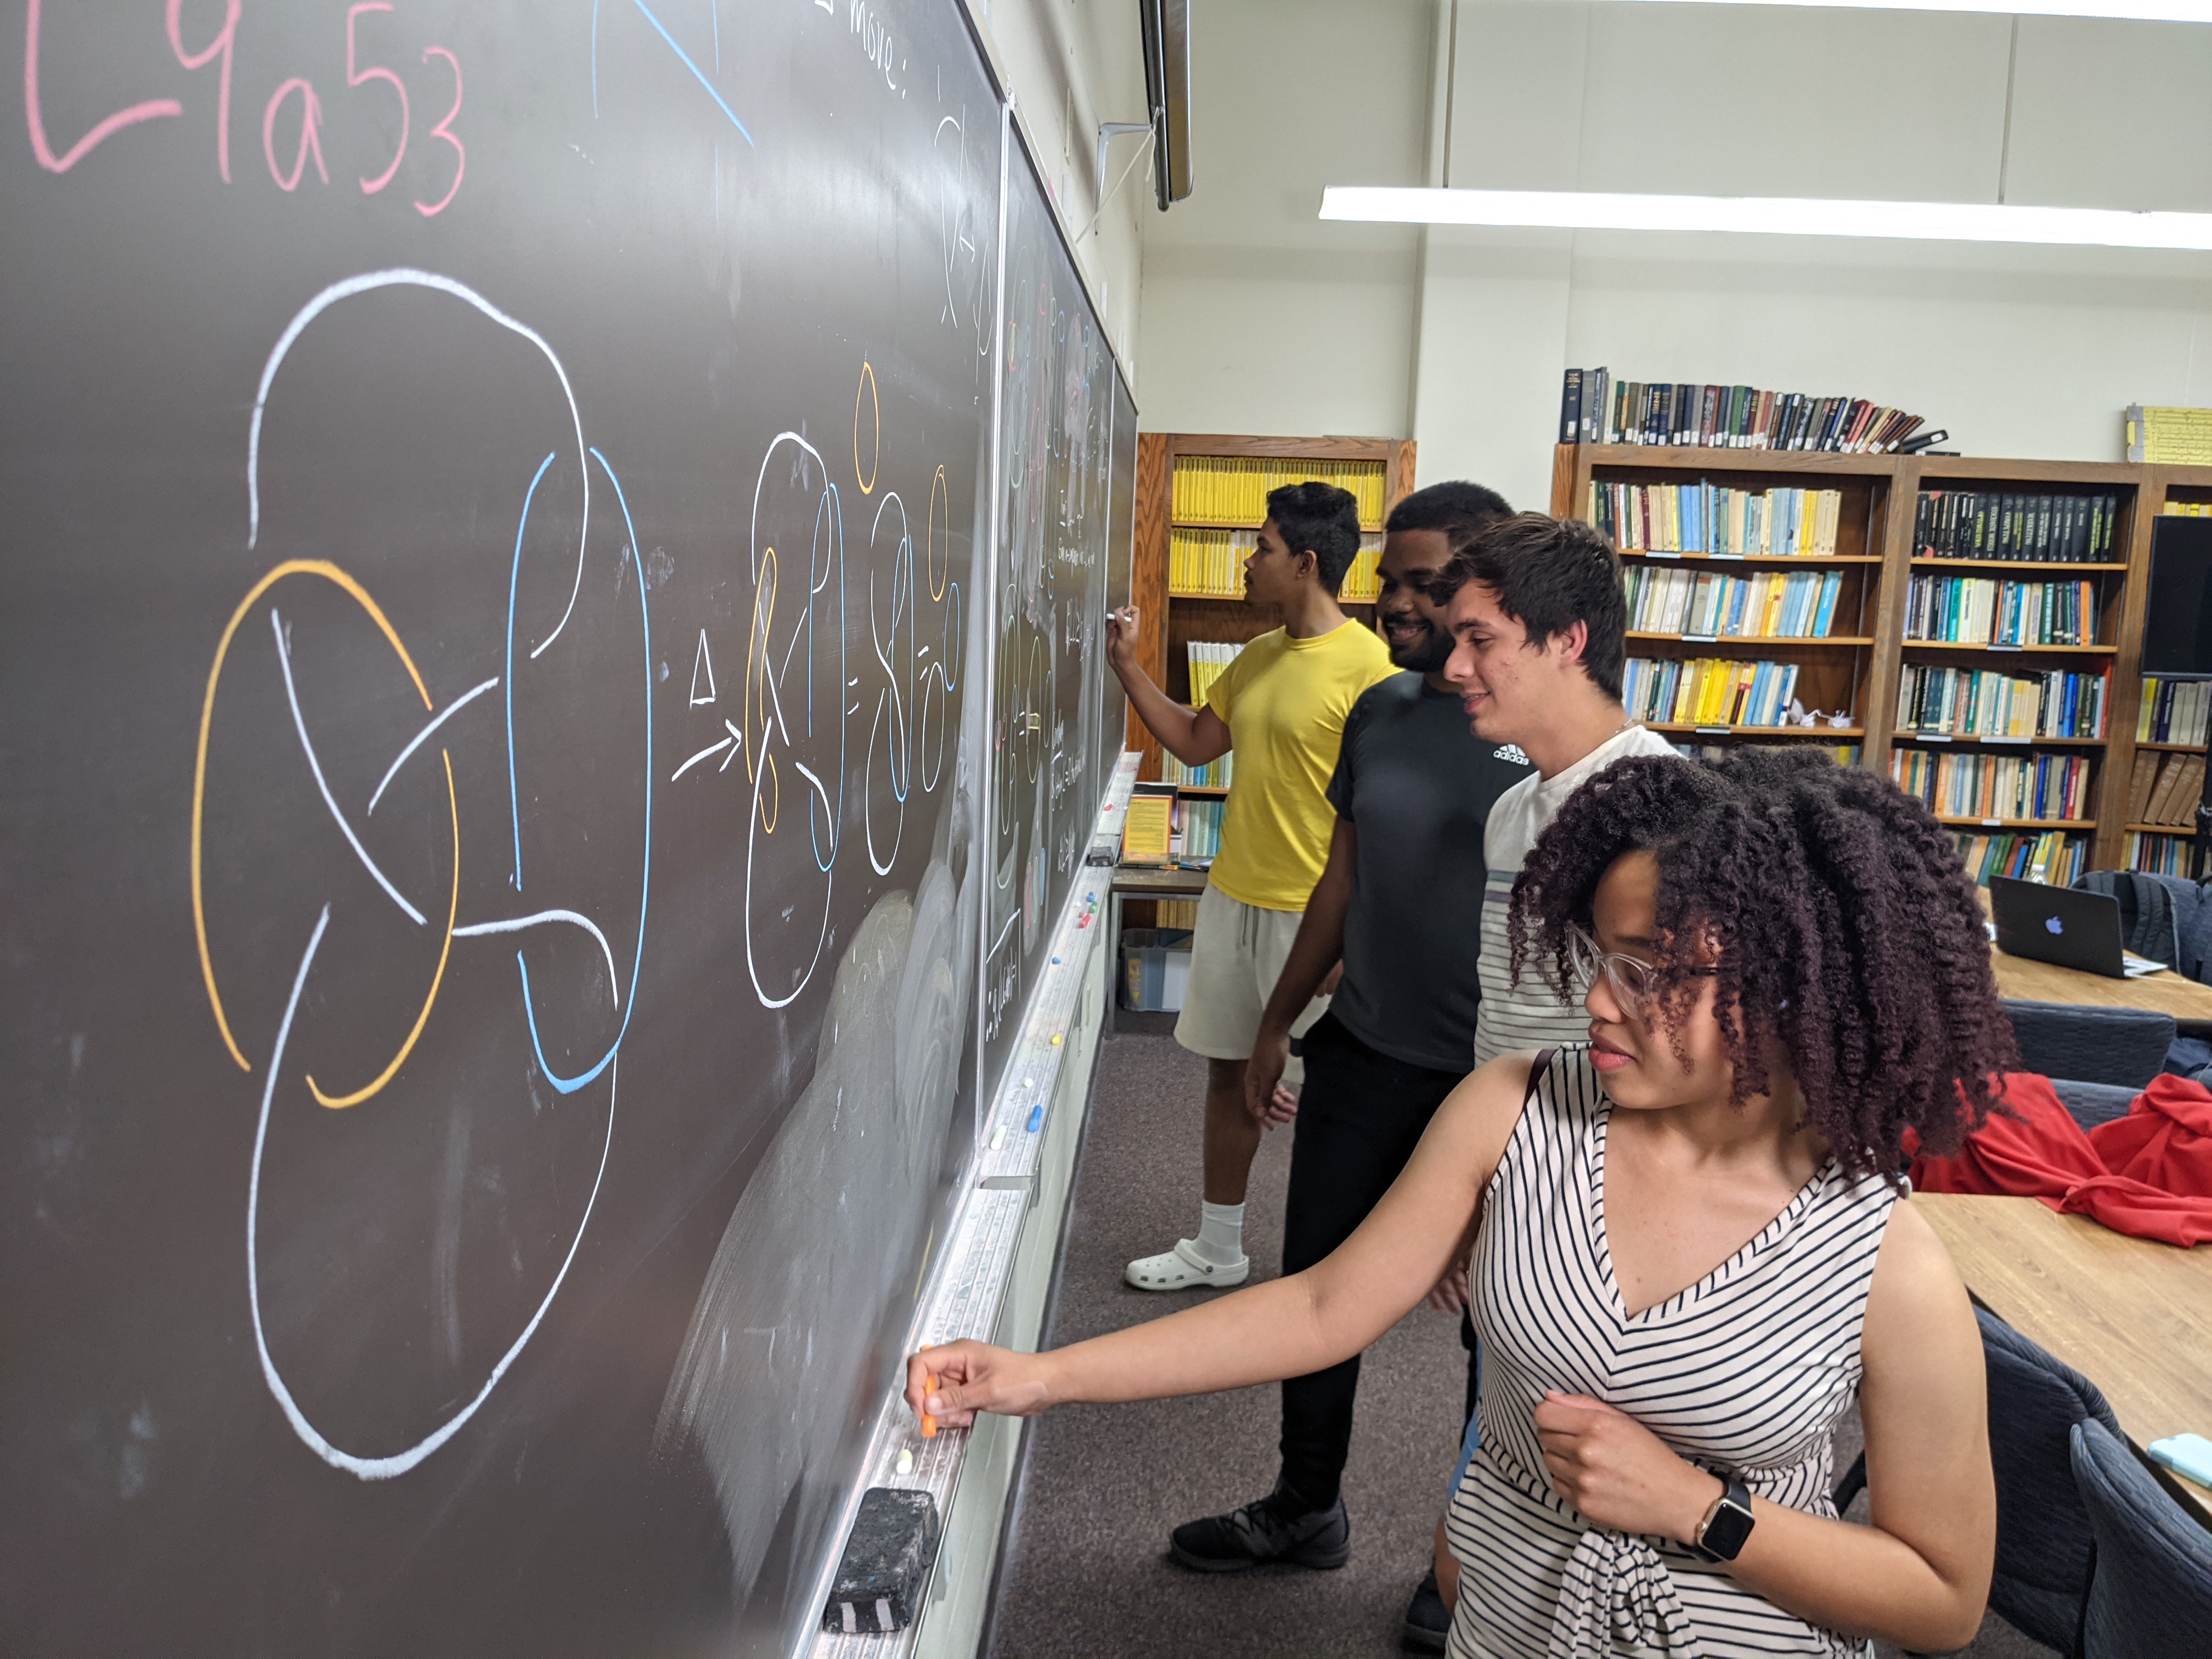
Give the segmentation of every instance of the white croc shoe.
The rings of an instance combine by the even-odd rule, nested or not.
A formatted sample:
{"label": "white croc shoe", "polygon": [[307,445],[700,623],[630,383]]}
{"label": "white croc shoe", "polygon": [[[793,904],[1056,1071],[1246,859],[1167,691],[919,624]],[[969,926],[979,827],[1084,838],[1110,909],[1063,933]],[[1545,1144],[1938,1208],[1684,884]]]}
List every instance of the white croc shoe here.
{"label": "white croc shoe", "polygon": [[1189,1288],[1229,1288],[1243,1284],[1249,1274],[1249,1256],[1240,1255],[1234,1264],[1224,1267],[1210,1262],[1197,1251],[1194,1240],[1183,1239],[1170,1252],[1133,1261],[1124,1273],[1127,1282],[1134,1287],[1149,1291],[1174,1291]]}

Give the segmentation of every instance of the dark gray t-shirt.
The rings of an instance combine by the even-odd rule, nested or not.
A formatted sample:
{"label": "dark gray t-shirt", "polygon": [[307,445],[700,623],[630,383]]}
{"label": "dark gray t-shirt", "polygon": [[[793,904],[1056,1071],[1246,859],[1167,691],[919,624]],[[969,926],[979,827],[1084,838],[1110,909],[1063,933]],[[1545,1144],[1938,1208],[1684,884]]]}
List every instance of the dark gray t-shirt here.
{"label": "dark gray t-shirt", "polygon": [[1337,1020],[1369,1047],[1407,1063],[1462,1074],[1472,1069],[1478,1005],[1480,921],[1486,876],[1483,842],[1489,811],[1500,794],[1532,771],[1517,750],[1474,736],[1458,697],[1431,690],[1421,675],[1404,671],[1368,689],[1350,712],[1328,799],[1358,832],[1358,855],[1345,931],[1344,975],[1330,1006]]}

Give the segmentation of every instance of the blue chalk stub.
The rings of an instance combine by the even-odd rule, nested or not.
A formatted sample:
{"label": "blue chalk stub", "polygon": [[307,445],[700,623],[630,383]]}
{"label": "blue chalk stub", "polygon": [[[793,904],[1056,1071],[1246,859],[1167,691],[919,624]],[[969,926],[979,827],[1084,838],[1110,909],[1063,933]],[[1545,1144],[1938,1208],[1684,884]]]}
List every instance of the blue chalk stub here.
{"label": "blue chalk stub", "polygon": [[939,1519],[933,1496],[925,1490],[871,1487],[864,1496],[837,1571],[823,1618],[823,1630],[847,1634],[889,1634],[906,1628],[915,1618],[939,1539]]}

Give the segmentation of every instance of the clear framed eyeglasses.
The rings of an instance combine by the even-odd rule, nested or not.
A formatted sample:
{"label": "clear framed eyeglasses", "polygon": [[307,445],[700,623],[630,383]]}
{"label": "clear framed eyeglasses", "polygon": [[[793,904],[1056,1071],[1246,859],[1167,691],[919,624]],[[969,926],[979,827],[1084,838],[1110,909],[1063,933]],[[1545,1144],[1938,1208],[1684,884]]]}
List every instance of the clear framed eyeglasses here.
{"label": "clear framed eyeglasses", "polygon": [[[1593,934],[1581,925],[1568,924],[1569,961],[1581,988],[1586,993],[1602,972],[1624,1011],[1639,1018],[1644,1018],[1656,972],[1656,965],[1622,953],[1605,951]],[[1717,971],[1711,966],[1700,966],[1691,970],[1695,975],[1711,976]]]}
{"label": "clear framed eyeglasses", "polygon": [[1622,953],[1605,951],[1593,934],[1579,924],[1568,925],[1569,959],[1579,988],[1586,994],[1602,973],[1614,995],[1626,1012],[1641,1015],[1654,972],[1654,965]]}

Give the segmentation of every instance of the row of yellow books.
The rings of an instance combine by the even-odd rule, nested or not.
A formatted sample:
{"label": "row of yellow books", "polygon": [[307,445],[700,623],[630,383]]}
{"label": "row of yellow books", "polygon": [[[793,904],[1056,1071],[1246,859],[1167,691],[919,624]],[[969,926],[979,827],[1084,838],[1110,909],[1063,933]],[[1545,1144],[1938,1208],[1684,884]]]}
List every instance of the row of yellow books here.
{"label": "row of yellow books", "polygon": [[1279,486],[1317,480],[1350,491],[1356,497],[1361,526],[1379,531],[1383,520],[1386,491],[1383,463],[1377,461],[1284,459],[1254,457],[1192,456],[1177,457],[1173,469],[1171,517],[1176,523],[1258,527],[1267,518],[1266,495]]}
{"label": "row of yellow books", "polygon": [[1186,649],[1191,693],[1191,708],[1204,708],[1212,686],[1243,648],[1243,642],[1218,642],[1188,641]]}
{"label": "row of yellow books", "polygon": [[[1169,587],[1172,596],[1243,599],[1245,591],[1244,564],[1256,546],[1256,530],[1194,529],[1177,527],[1170,531]],[[1363,532],[1361,548],[1344,579],[1338,598],[1346,602],[1373,603],[1379,594],[1378,565],[1382,538],[1380,532]]]}
{"label": "row of yellow books", "polygon": [[1629,658],[1624,665],[1623,701],[1631,717],[1656,724],[1775,726],[1784,725],[1800,669],[1796,664],[1722,659],[1651,659]]}
{"label": "row of yellow books", "polygon": [[2193,501],[2168,500],[2163,509],[2164,514],[2169,516],[2187,516],[2212,517],[2212,501]]}

